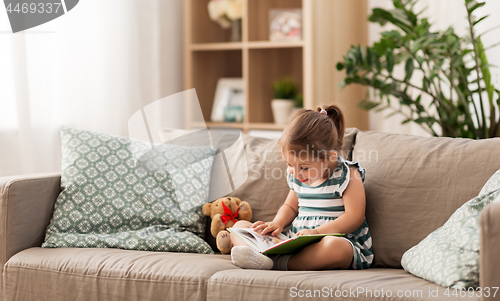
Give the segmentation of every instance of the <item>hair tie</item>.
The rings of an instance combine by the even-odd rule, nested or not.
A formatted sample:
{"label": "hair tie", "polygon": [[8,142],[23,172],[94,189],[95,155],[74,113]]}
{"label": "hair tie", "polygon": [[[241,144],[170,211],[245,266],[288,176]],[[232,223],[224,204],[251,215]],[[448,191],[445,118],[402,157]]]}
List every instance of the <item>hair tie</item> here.
{"label": "hair tie", "polygon": [[318,113],[328,115],[327,111],[323,109],[320,109],[322,110]]}

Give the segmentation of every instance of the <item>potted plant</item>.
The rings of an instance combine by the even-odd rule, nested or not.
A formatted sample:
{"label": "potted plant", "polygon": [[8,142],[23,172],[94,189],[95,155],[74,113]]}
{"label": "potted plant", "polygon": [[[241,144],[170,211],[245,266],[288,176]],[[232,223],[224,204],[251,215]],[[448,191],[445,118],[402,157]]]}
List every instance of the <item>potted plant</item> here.
{"label": "potted plant", "polygon": [[273,85],[274,91],[274,98],[271,102],[271,104],[274,120],[276,124],[281,125],[285,124],[288,118],[293,111],[296,106],[297,102],[302,100],[301,96],[298,92],[297,85],[292,77],[284,77],[284,78],[274,81]]}
{"label": "potted plant", "polygon": [[[468,36],[459,37],[451,26],[445,31],[431,31],[432,27],[427,18],[422,17],[422,12],[415,12],[414,7],[417,0],[393,0],[394,9],[389,10],[374,8],[368,20],[384,25],[390,22],[397,29],[382,32],[380,40],[369,47],[353,46],[336,66],[338,70],[346,70],[346,76],[341,85],[359,84],[371,87],[373,92],[358,105],[367,110],[378,108],[377,111],[392,110],[388,117],[394,114],[403,114],[407,118],[401,123],[415,122],[433,136],[463,137],[476,139],[500,136],[499,108],[494,103],[500,104],[500,91],[493,86],[484,47],[481,41],[482,34],[476,32],[475,26],[488,16],[475,17],[474,11],[486,3],[472,0],[465,0],[468,24]],[[397,65],[404,66],[404,75],[398,76],[394,70]],[[407,108],[409,113],[402,111],[403,106]]]}

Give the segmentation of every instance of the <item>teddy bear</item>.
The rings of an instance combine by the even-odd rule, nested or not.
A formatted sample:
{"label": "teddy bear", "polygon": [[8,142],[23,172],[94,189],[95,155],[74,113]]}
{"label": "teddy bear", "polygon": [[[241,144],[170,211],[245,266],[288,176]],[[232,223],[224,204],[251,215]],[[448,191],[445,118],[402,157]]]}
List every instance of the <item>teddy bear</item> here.
{"label": "teddy bear", "polygon": [[236,197],[224,197],[214,201],[214,202],[205,204],[202,208],[203,214],[211,217],[211,233],[216,239],[216,243],[218,248],[222,254],[229,254],[231,250],[232,246],[229,239],[229,233],[226,229],[231,227],[239,220],[244,220],[251,221],[252,215],[252,211],[250,206],[247,202],[243,201]]}

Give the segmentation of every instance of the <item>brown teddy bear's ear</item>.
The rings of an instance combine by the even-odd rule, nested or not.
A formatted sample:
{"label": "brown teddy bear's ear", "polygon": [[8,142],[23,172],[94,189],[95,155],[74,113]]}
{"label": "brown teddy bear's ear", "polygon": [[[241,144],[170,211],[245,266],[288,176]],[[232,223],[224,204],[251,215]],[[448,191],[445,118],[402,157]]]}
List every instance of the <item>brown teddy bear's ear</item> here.
{"label": "brown teddy bear's ear", "polygon": [[238,206],[241,204],[241,200],[239,198],[235,197],[233,197],[233,198]]}
{"label": "brown teddy bear's ear", "polygon": [[211,214],[211,209],[212,203],[208,203],[203,205],[202,210],[203,215],[208,216],[212,215]]}

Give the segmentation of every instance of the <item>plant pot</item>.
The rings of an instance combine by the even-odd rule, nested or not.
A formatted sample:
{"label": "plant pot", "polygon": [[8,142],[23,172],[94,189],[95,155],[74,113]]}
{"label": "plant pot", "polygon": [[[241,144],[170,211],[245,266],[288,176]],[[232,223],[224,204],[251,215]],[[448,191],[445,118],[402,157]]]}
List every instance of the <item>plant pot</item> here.
{"label": "plant pot", "polygon": [[272,111],[274,120],[275,123],[279,125],[285,125],[287,122],[295,107],[295,103],[293,100],[283,99],[273,99],[271,102]]}

